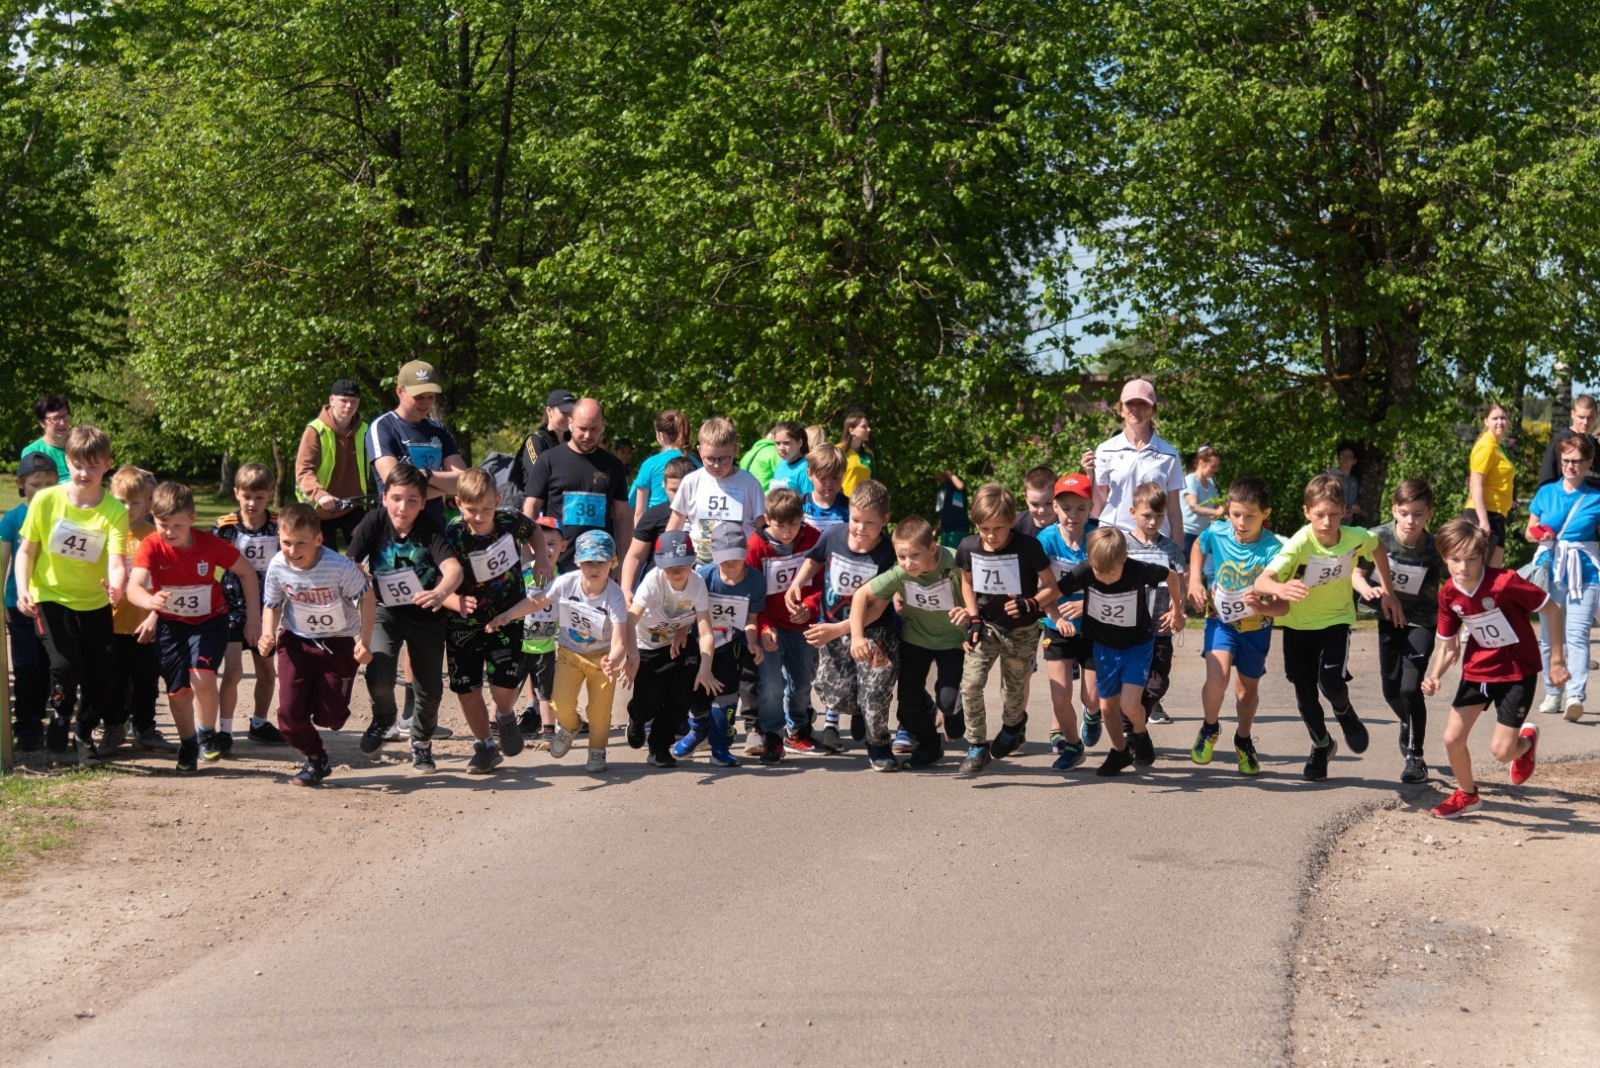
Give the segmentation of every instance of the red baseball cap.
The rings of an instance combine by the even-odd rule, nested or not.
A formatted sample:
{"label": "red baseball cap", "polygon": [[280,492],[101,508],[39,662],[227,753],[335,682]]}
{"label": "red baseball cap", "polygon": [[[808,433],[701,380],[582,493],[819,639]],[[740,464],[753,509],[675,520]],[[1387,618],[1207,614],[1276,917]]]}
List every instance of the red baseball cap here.
{"label": "red baseball cap", "polygon": [[1081,473],[1072,473],[1059,478],[1055,484],[1053,496],[1059,496],[1063,494],[1074,494],[1087,499],[1092,499],[1092,484],[1089,476]]}

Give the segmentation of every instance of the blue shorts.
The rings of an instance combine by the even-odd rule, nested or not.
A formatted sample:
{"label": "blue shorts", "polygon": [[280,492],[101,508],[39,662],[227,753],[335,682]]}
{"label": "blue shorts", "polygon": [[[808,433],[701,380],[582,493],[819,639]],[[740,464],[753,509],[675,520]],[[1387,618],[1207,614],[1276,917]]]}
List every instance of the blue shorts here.
{"label": "blue shorts", "polygon": [[1273,631],[1272,626],[1265,626],[1257,630],[1242,633],[1223,623],[1217,617],[1208,617],[1206,623],[1202,656],[1214,650],[1231,654],[1234,667],[1242,678],[1259,679],[1266,673],[1266,661]]}
{"label": "blue shorts", "polygon": [[1096,643],[1093,650],[1097,693],[1103,699],[1121,696],[1122,690],[1125,685],[1146,686],[1150,675],[1154,645],[1154,637],[1130,649],[1116,649]]}
{"label": "blue shorts", "polygon": [[169,695],[192,689],[191,672],[202,671],[216,675],[221,669],[228,644],[229,624],[225,613],[195,624],[158,617],[156,637],[161,672]]}

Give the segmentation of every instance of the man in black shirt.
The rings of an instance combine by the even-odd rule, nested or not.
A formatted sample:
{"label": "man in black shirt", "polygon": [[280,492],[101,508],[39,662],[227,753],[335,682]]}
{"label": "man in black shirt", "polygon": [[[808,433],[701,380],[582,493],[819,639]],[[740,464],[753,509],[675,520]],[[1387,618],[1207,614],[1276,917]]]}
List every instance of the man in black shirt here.
{"label": "man in black shirt", "polygon": [[1559,458],[1561,443],[1575,437],[1588,434],[1595,445],[1595,456],[1585,478],[1590,485],[1600,487],[1600,446],[1600,439],[1593,435],[1597,420],[1597,405],[1593,396],[1581,395],[1574,400],[1570,416],[1570,427],[1557,430],[1553,433],[1540,465],[1538,485],[1542,486],[1560,479]]}
{"label": "man in black shirt", "polygon": [[526,497],[522,511],[530,518],[550,513],[561,525],[568,547],[557,564],[562,571],[571,570],[577,537],[589,530],[603,530],[619,543],[631,542],[633,515],[627,499],[628,477],[621,463],[609,452],[600,447],[606,425],[599,402],[585,397],[574,406],[570,423],[570,440],[539,455],[523,487]]}

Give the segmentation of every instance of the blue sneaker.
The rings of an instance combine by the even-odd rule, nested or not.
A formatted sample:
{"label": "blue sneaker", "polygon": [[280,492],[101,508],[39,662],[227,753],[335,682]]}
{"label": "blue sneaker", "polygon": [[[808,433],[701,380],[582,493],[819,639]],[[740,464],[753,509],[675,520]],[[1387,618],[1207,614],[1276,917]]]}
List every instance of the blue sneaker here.
{"label": "blue sneaker", "polygon": [[1058,754],[1062,752],[1064,748],[1067,744],[1063,733],[1058,730],[1054,730],[1049,733],[1048,743],[1052,751]]}
{"label": "blue sneaker", "polygon": [[1063,742],[1058,758],[1052,764],[1052,770],[1064,772],[1072,769],[1083,763],[1086,758],[1086,747],[1081,743],[1075,744]]}
{"label": "blue sneaker", "polygon": [[689,731],[685,736],[674,744],[671,751],[673,756],[680,759],[687,758],[706,740],[710,730],[710,715],[701,717],[695,717],[691,720]]}
{"label": "blue sneaker", "polygon": [[907,729],[899,729],[894,736],[891,747],[893,753],[899,755],[908,755],[913,752],[916,747],[916,743]]}
{"label": "blue sneaker", "polygon": [[1097,713],[1085,713],[1083,724],[1082,737],[1083,743],[1086,748],[1091,748],[1097,745],[1101,738],[1102,732],[1102,716]]}
{"label": "blue sneaker", "polygon": [[715,766],[729,768],[741,766],[739,761],[727,746],[711,746],[710,751],[709,762]]}

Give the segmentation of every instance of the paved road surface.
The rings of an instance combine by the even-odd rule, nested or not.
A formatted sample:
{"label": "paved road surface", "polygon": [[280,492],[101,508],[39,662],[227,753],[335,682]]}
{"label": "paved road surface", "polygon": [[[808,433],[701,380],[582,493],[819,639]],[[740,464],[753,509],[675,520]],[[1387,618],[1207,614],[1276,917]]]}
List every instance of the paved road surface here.
{"label": "paved road surface", "polygon": [[[1185,756],[1198,721],[1199,635],[1190,631],[1167,706],[1179,721],[1154,730],[1163,756],[1153,770],[1104,782],[1085,769],[1065,778],[1049,771],[1042,686],[1035,689],[1030,750],[970,782],[942,772],[872,775],[859,754],[717,773],[698,760],[670,773],[651,772],[617,739],[612,773],[600,781],[583,773],[581,749],[558,763],[530,750],[493,783],[445,774],[429,785],[392,770],[345,774],[342,784],[462,791],[464,818],[416,830],[416,847],[304,923],[214,954],[38,1052],[38,1065],[553,1065],[1268,1065],[1284,1063],[1289,1004],[1287,963],[1306,866],[1321,831],[1348,811],[1397,797],[1396,725],[1376,692],[1374,634],[1357,635],[1355,700],[1374,730],[1365,758],[1340,757],[1326,785],[1298,781],[1308,746],[1274,650],[1257,737],[1265,768],[1255,782],[1236,775],[1225,739],[1212,766],[1196,769]],[[1596,727],[1544,717],[1547,756],[1600,749]],[[1442,766],[1437,713],[1428,759]]]}

